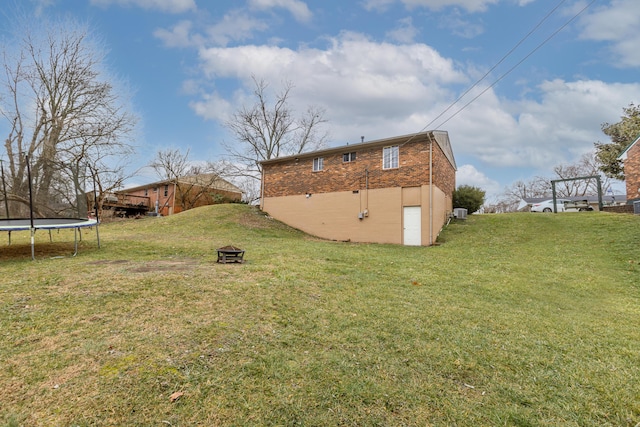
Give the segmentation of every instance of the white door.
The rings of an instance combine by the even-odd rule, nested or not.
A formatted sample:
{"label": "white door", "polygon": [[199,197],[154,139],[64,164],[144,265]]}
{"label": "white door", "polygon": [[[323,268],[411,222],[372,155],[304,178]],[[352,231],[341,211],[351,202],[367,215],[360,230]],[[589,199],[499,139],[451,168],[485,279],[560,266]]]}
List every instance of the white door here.
{"label": "white door", "polygon": [[422,242],[421,241],[421,206],[411,206],[409,207],[404,207],[403,220],[403,241],[404,245],[420,246]]}

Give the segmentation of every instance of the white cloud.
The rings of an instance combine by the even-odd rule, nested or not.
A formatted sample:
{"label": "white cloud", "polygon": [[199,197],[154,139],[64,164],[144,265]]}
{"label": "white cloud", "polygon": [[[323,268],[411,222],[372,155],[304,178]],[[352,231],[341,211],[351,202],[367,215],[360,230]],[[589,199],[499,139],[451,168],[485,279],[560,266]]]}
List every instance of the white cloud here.
{"label": "white cloud", "polygon": [[[431,129],[438,127],[449,132],[457,158],[477,159],[476,170],[499,171],[507,169],[537,171],[544,175],[559,163],[576,161],[582,154],[593,149],[593,143],[606,138],[600,128],[602,122],[618,122],[623,107],[631,102],[640,103],[640,84],[622,84],[591,80],[549,80],[531,88],[527,93],[528,98],[516,99],[500,98],[492,88],[452,118],[454,113],[484,88],[478,87],[457,105],[437,121],[433,121],[472,80],[466,74],[475,73],[474,69],[463,70],[429,46],[421,43],[405,44],[377,43],[357,33],[343,33],[330,39],[324,48],[300,47],[296,49],[275,46],[251,45],[232,47],[218,47],[200,50],[201,68],[207,79],[237,79],[243,86],[232,95],[209,94],[191,105],[197,114],[211,120],[225,121],[232,110],[252,102],[253,75],[268,82],[275,93],[283,80],[290,80],[295,84],[290,101],[293,111],[303,111],[310,103],[325,108],[333,145],[359,142],[361,134],[368,140],[417,132],[427,127]],[[468,169],[461,169],[462,178]]]}
{"label": "white cloud", "polygon": [[305,2],[297,0],[250,0],[249,3],[252,8],[262,10],[266,10],[276,8],[281,8],[285,9],[291,13],[298,22],[307,22],[311,20],[312,14]]}
{"label": "white cloud", "polygon": [[475,166],[466,163],[465,165],[459,166],[456,175],[456,187],[463,185],[467,185],[480,188],[486,192],[486,200],[500,193],[502,189],[501,185],[496,181],[488,177],[483,173],[477,170]]}
{"label": "white cloud", "polygon": [[206,31],[208,38],[214,44],[220,46],[225,46],[232,41],[238,41],[251,39],[256,31],[263,31],[269,28],[267,24],[257,19],[252,17],[243,11],[235,10],[226,14],[221,21],[209,27]]}
{"label": "white cloud", "polygon": [[474,23],[469,20],[462,17],[462,14],[457,8],[449,14],[444,15],[439,21],[438,26],[439,28],[447,30],[453,34],[469,39],[476,37],[484,32],[484,26],[478,23]]}
{"label": "white cloud", "polygon": [[227,120],[234,111],[230,102],[219,95],[219,94],[215,92],[213,93],[203,95],[200,100],[191,102],[190,106],[196,114],[206,119],[218,120],[222,123],[226,122]]}
{"label": "white cloud", "polygon": [[584,153],[593,149],[593,143],[605,137],[600,128],[602,122],[618,122],[623,107],[640,99],[640,84],[620,84],[591,80],[568,81],[554,80],[544,82],[536,88],[535,93],[541,100],[500,100],[490,91],[449,122],[445,127],[451,130],[456,152],[476,157],[489,167],[495,168],[510,167],[525,167],[547,170],[560,163],[575,161]]}
{"label": "white cloud", "polygon": [[151,10],[158,10],[169,13],[182,13],[196,10],[197,8],[195,0],[91,0],[91,4],[104,7],[112,5],[126,6],[128,7],[133,6]]}
{"label": "white cloud", "polygon": [[173,26],[170,30],[162,29],[156,29],[153,33],[153,35],[163,41],[164,45],[168,47],[181,47],[198,46],[201,42],[197,36],[191,36],[192,25],[191,21],[184,20]]}
{"label": "white cloud", "polygon": [[368,138],[374,138],[414,132],[424,126],[425,120],[452,95],[446,88],[448,84],[465,82],[465,76],[453,66],[453,62],[440,56],[435,50],[425,44],[397,45],[373,42],[358,34],[346,33],[332,39],[325,50],[303,47],[297,50],[273,46],[248,46],[202,49],[200,53],[203,71],[208,78],[236,78],[242,81],[247,92],[252,92],[252,75],[268,81],[274,89],[284,80],[291,80],[295,85],[291,99],[296,109],[303,109],[310,104],[320,105],[326,108],[332,132],[340,140],[354,140],[363,134]]}
{"label": "white cloud", "polygon": [[413,24],[411,16],[398,21],[398,26],[394,29],[387,32],[387,37],[395,41],[402,43],[410,43],[414,42],[415,38],[419,33],[417,29]]}
{"label": "white cloud", "polygon": [[637,47],[640,43],[640,7],[640,3],[636,0],[613,0],[607,5],[596,8],[581,20],[583,27],[582,38],[589,40],[601,41],[610,43],[614,61],[613,65],[624,67],[640,67],[640,51]]}
{"label": "white cloud", "polygon": [[253,38],[255,32],[267,30],[269,26],[264,22],[257,19],[240,10],[232,10],[223,16],[220,21],[203,29],[199,33],[191,21],[185,20],[181,21],[169,29],[160,28],[154,31],[154,36],[162,40],[165,46],[170,47],[201,47],[210,44],[217,46],[225,46],[232,42],[242,41]]}
{"label": "white cloud", "polygon": [[484,12],[490,5],[499,3],[500,0],[365,0],[362,5],[368,10],[377,10],[384,11],[391,5],[394,3],[399,2],[403,3],[408,9],[413,9],[418,7],[422,7],[434,10],[440,10],[447,7],[460,7],[469,12]]}

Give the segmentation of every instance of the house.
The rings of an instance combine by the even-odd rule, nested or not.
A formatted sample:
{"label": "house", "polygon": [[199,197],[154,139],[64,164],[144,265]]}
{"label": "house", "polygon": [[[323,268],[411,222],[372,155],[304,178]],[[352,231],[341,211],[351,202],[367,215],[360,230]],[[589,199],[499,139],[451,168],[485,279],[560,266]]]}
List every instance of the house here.
{"label": "house", "polygon": [[456,164],[447,131],[429,131],[420,133],[361,143],[262,161],[262,189],[261,208],[271,216],[285,223],[315,236],[338,241],[369,242],[414,245],[432,245],[440,231],[449,219],[452,212],[452,197],[455,186]]}
{"label": "house", "polygon": [[640,135],[636,140],[627,147],[617,159],[623,161],[627,196],[630,201],[636,201],[640,200]]}
{"label": "house", "polygon": [[197,175],[187,176],[176,179],[169,179],[122,190],[113,193],[119,198],[125,195],[127,199],[148,200],[149,211],[166,216],[197,207],[219,203],[230,202],[239,202],[242,197],[242,190],[215,174],[199,174]]}

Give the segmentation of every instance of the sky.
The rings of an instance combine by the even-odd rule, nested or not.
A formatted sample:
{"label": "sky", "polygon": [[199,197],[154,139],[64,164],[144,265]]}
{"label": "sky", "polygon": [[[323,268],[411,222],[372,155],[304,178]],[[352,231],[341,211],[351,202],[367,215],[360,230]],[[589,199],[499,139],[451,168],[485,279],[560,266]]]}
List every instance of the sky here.
{"label": "sky", "polygon": [[[253,104],[254,77],[265,81],[274,95],[286,81],[293,85],[289,107],[302,114],[310,105],[324,108],[329,147],[356,143],[435,129],[448,131],[458,168],[456,185],[469,184],[486,190],[489,201],[515,182],[539,176],[553,177],[553,166],[575,162],[597,142],[610,142],[601,129],[602,124],[619,122],[625,106],[640,103],[640,31],[640,2],[636,0],[156,0],[17,0],[0,14],[0,36],[11,24],[13,8],[29,16],[51,18],[70,17],[87,24],[108,50],[105,66],[126,85],[133,110],[141,119],[134,143],[138,149],[133,164],[146,165],[159,149],[189,149],[192,160],[221,160],[226,154],[223,144],[236,142],[224,125],[241,106]],[[141,172],[132,179],[138,183],[155,179]]]}

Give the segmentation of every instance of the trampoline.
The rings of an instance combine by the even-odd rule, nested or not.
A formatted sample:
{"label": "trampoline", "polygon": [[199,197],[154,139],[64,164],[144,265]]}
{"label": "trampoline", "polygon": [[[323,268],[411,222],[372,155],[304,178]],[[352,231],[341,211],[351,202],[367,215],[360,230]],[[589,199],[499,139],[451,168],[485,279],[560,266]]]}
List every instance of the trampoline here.
{"label": "trampoline", "polygon": [[[81,228],[95,227],[98,247],[100,249],[99,221],[90,217],[87,196],[84,187],[87,176],[83,167],[44,159],[32,160],[37,169],[33,170],[29,156],[20,156],[20,163],[10,156],[9,176],[5,175],[5,170],[2,160],[0,160],[2,183],[1,189],[4,197],[0,200],[4,206],[4,218],[0,218],[0,232],[7,232],[10,247],[12,232],[30,231],[31,257],[35,260],[35,235],[38,230],[48,230],[49,240],[52,241],[51,230],[74,229],[74,257],[78,252],[78,234],[82,238]],[[19,166],[24,166],[23,173],[17,173]],[[96,205],[95,218],[98,214]]]}
{"label": "trampoline", "polygon": [[17,231],[22,231],[31,230],[31,248],[32,258],[35,258],[35,232],[38,230],[47,230],[49,231],[57,229],[74,229],[74,251],[72,256],[76,256],[78,252],[78,235],[81,228],[96,227],[96,234],[99,248],[100,244],[99,234],[97,229],[98,220],[89,218],[84,219],[76,218],[33,218],[33,220],[29,218],[14,218],[12,219],[0,218],[0,231],[5,231],[9,233],[9,244],[11,244],[11,233]]}
{"label": "trampoline", "polygon": [[[62,218],[33,218],[33,228],[46,230],[76,228],[75,229],[94,226],[99,223],[94,219]],[[13,219],[0,218],[0,231],[22,231],[31,229],[31,219],[27,218]]]}

